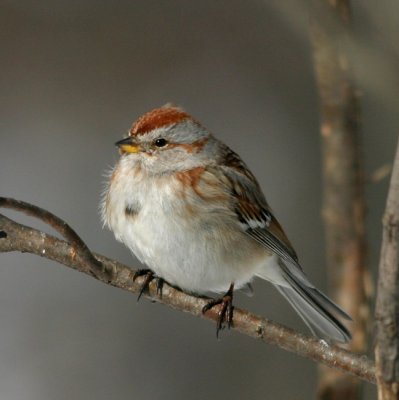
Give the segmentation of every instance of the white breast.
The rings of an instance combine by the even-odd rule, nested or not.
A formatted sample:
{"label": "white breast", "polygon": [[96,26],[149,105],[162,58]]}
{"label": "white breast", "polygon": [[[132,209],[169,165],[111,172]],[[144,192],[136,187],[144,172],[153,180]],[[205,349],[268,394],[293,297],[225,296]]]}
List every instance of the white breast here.
{"label": "white breast", "polygon": [[[139,171],[120,165],[113,175],[103,206],[103,220],[113,231],[117,239],[129,247],[139,260],[168,282],[185,290],[198,293],[226,291],[233,281],[238,288],[250,281],[260,264],[264,264],[267,254],[259,245],[244,233],[228,207],[212,207],[193,192],[184,192],[181,182],[174,177],[150,178]],[[125,211],[128,206],[132,211],[128,216]]]}

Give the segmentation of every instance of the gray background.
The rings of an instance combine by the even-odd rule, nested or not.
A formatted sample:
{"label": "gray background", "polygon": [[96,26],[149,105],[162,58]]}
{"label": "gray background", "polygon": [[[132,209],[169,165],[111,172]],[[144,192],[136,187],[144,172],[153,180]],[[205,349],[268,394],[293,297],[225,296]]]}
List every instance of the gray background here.
{"label": "gray background", "polygon": [[[254,172],[298,252],[309,276],[321,289],[326,289],[321,201],[321,169],[317,98],[308,33],[308,9],[305,1],[135,1],[59,0],[55,1],[3,0],[0,5],[0,127],[0,193],[45,207],[69,222],[92,249],[136,267],[139,263],[99,223],[98,206],[104,173],[118,158],[113,143],[124,135],[133,120],[145,111],[170,101],[181,105],[241,155]],[[30,255],[4,254],[0,255],[0,399],[163,399],[246,398],[308,399],[315,395],[318,373],[314,363],[232,332],[223,332],[221,341],[216,340],[213,324],[144,300],[137,304],[136,297],[54,263]],[[353,53],[364,113],[364,149],[367,173],[392,160],[398,132],[398,5],[393,1],[353,1],[356,45]],[[237,295],[236,304],[306,332],[306,328],[280,296],[265,282],[256,281],[254,298]],[[376,270],[381,234],[380,224],[388,180],[367,186],[371,269]],[[43,227],[32,220],[18,215],[18,220]],[[367,385],[368,398],[375,394]]]}

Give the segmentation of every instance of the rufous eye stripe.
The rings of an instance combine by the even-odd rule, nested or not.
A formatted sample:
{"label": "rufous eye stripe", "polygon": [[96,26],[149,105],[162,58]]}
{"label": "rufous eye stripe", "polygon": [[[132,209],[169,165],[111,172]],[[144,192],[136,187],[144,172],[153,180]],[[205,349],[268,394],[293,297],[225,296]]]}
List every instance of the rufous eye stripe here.
{"label": "rufous eye stripe", "polygon": [[190,144],[184,143],[172,143],[168,144],[168,148],[173,148],[179,147],[184,149],[189,153],[197,153],[201,151],[206,144],[210,138],[204,137]]}
{"label": "rufous eye stripe", "polygon": [[144,134],[149,132],[155,129],[174,124],[176,124],[188,119],[192,119],[191,116],[180,109],[175,107],[166,107],[164,108],[158,108],[151,111],[145,114],[136,121],[132,126],[129,132],[129,136],[135,136]]}

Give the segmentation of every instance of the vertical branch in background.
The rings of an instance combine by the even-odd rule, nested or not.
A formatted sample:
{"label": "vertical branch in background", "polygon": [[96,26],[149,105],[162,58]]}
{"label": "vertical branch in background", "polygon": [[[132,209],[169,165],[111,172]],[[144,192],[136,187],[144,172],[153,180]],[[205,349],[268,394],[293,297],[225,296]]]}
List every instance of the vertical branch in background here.
{"label": "vertical branch in background", "polygon": [[378,287],[375,318],[376,320],[376,346],[375,350],[376,366],[376,374],[378,386],[378,396],[379,400],[391,400],[399,398],[399,293],[398,289],[399,281],[399,143],[398,143],[383,222],[383,236],[380,260]]}
{"label": "vertical branch in background", "polygon": [[[358,98],[351,74],[350,64],[346,52],[345,45],[348,38],[351,19],[349,0],[312,0],[312,11],[311,34],[314,53],[314,63],[320,99],[324,194],[323,214],[326,234],[326,255],[331,294],[335,299],[352,317],[354,322],[351,326],[353,339],[349,346],[354,352],[364,352],[367,347],[367,330],[369,315],[365,285],[368,274],[366,267],[366,256],[364,179],[360,141],[360,114]],[[331,370],[322,369],[320,373],[319,399],[358,399],[361,394],[360,382]]]}

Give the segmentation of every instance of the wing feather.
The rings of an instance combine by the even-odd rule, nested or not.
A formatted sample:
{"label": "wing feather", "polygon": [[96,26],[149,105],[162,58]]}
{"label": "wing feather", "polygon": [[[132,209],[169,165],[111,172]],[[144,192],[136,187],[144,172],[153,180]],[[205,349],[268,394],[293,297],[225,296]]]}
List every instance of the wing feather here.
{"label": "wing feather", "polygon": [[238,218],[245,232],[254,239],[284,259],[288,260],[299,266],[296,253],[278,221],[274,216],[264,196],[256,179],[239,156],[226,146],[224,149],[221,167],[225,176],[228,179],[235,202],[234,207]]}

